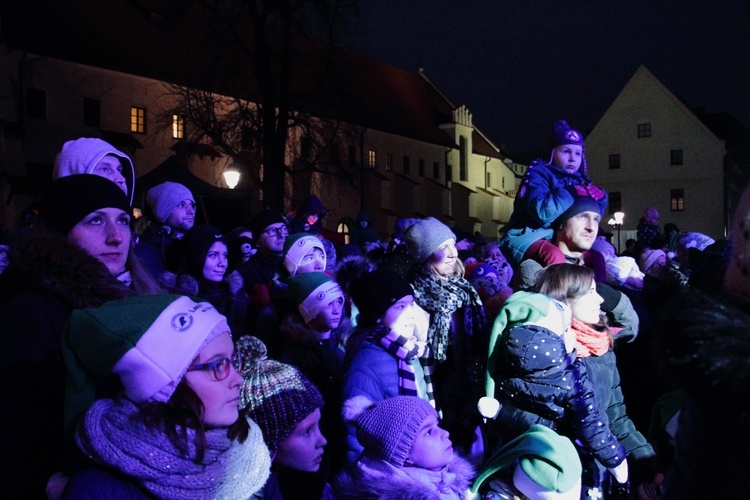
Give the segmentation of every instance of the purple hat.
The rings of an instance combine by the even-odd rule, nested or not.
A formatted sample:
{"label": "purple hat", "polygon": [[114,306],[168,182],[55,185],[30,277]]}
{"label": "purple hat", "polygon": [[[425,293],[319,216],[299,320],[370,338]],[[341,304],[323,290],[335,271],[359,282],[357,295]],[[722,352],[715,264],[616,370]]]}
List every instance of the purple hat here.
{"label": "purple hat", "polygon": [[[583,135],[578,131],[570,127],[567,122],[563,120],[559,120],[554,125],[549,140],[550,150],[554,150],[558,146],[569,144],[581,146],[582,150],[582,158],[580,171],[585,175],[588,175],[587,168],[587,163],[585,153],[585,145]],[[552,155],[549,161],[552,162]]]}

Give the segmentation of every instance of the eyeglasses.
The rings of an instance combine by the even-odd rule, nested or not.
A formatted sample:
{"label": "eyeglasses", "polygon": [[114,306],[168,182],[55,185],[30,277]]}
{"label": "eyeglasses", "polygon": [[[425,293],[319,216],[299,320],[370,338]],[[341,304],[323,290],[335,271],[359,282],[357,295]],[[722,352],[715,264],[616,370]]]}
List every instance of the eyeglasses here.
{"label": "eyeglasses", "polygon": [[226,379],[229,375],[231,371],[230,366],[239,371],[240,367],[239,356],[235,354],[230,358],[225,357],[205,363],[192,365],[188,367],[186,371],[208,371],[209,373],[215,381],[220,381]]}
{"label": "eyeglasses", "polygon": [[284,225],[282,226],[274,227],[270,227],[265,230],[264,233],[271,237],[276,237],[285,236],[289,234],[288,226]]}

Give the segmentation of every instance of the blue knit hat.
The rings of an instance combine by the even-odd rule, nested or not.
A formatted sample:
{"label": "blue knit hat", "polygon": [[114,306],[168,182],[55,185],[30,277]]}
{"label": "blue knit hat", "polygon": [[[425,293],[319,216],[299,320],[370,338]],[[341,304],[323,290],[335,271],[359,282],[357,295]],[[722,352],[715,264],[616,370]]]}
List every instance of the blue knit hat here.
{"label": "blue knit hat", "polygon": [[585,152],[585,145],[583,135],[578,131],[571,128],[565,120],[559,120],[553,125],[553,129],[550,135],[549,144],[551,152],[550,163],[552,163],[552,157],[554,153],[554,149],[559,146],[569,144],[581,146],[582,150],[582,158],[580,170],[584,175],[588,175],[587,168],[587,164]]}

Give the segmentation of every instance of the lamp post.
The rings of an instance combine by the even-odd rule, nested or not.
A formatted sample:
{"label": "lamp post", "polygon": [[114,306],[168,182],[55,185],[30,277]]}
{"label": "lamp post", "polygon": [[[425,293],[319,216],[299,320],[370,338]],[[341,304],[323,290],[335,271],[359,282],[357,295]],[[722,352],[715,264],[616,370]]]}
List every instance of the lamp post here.
{"label": "lamp post", "polygon": [[237,185],[239,181],[240,177],[240,172],[231,167],[223,172],[223,176],[225,181],[227,185],[230,189],[234,189]]}
{"label": "lamp post", "polygon": [[609,218],[608,225],[613,226],[617,231],[617,254],[619,255],[621,252],[621,243],[620,234],[621,228],[623,224],[625,213],[620,211],[619,211],[614,213],[612,218]]}

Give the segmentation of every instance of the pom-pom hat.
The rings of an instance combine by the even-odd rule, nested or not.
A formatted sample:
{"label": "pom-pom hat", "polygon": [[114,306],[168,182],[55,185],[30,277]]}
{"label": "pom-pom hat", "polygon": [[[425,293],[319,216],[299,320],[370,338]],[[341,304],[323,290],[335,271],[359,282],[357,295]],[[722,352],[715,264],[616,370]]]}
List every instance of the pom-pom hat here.
{"label": "pom-pom hat", "polygon": [[146,197],[146,201],[151,208],[157,220],[162,223],[166,222],[172,212],[182,200],[189,200],[195,203],[195,199],[189,189],[181,184],[173,182],[164,182],[148,190]]}
{"label": "pom-pom hat", "polygon": [[581,146],[582,150],[582,158],[580,170],[584,175],[588,175],[587,170],[587,164],[585,152],[585,144],[583,136],[579,131],[571,128],[565,120],[558,120],[553,126],[549,140],[549,144],[551,152],[550,163],[552,163],[552,158],[554,154],[554,149],[560,146],[568,144]]}
{"label": "pom-pom hat", "polygon": [[318,389],[300,372],[293,366],[268,359],[265,345],[256,337],[244,336],[236,342],[237,352],[241,359],[240,373],[244,380],[240,396],[240,408],[246,408],[247,414],[261,427],[267,446],[273,455],[285,439],[291,435],[297,425],[315,410],[323,406],[323,399]]}
{"label": "pom-pom hat", "polygon": [[370,400],[363,396],[357,396],[345,402],[342,414],[345,421],[353,423],[357,429],[357,439],[364,448],[364,453],[387,462],[396,467],[403,467],[419,431],[429,416],[437,416],[436,410],[426,400],[413,396],[397,396],[385,399],[373,404]]}

